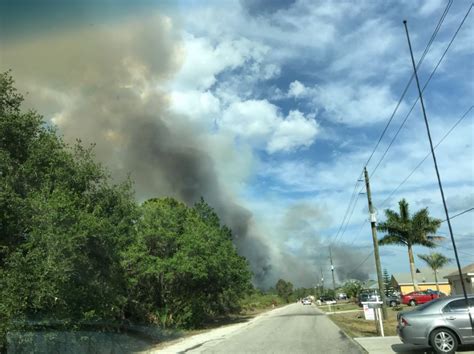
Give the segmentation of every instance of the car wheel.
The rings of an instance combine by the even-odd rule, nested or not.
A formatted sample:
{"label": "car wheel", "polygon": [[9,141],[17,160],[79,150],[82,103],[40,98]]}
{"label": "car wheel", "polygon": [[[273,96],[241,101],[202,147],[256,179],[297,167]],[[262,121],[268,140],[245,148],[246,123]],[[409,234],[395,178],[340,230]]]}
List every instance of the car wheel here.
{"label": "car wheel", "polygon": [[409,306],[416,306],[416,301],[414,300],[410,300],[409,302]]}
{"label": "car wheel", "polygon": [[458,341],[456,335],[451,331],[447,329],[441,328],[442,329],[437,329],[433,331],[430,335],[430,343],[433,348],[437,353],[441,353],[448,354],[455,353],[458,345]]}
{"label": "car wheel", "polygon": [[397,302],[395,301],[390,301],[390,307],[394,307],[397,306]]}

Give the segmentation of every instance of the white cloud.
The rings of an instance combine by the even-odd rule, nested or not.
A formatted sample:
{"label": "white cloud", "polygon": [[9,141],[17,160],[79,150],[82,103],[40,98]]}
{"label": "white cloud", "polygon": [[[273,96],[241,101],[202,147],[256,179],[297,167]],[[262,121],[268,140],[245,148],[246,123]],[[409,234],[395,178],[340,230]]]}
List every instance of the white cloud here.
{"label": "white cloud", "polygon": [[424,16],[428,16],[432,14],[445,3],[443,0],[426,0],[422,2],[422,6],[419,10],[420,15]]}
{"label": "white cloud", "polygon": [[227,70],[232,70],[244,66],[249,66],[252,70],[254,74],[258,74],[263,79],[271,78],[279,72],[278,66],[274,65],[264,65],[260,66],[269,48],[256,42],[243,38],[236,39],[220,38],[214,41],[208,37],[196,37],[189,33],[184,36],[183,52],[184,62],[180,70],[173,81],[173,87],[186,90],[194,89],[203,90],[208,90],[217,82],[217,76]]}
{"label": "white cloud", "polygon": [[291,83],[290,84],[288,92],[288,96],[297,98],[305,95],[306,91],[306,87],[300,82],[297,80],[296,80]]}
{"label": "white cloud", "polygon": [[327,119],[340,123],[352,126],[362,126],[386,120],[392,112],[397,102],[394,98],[389,86],[384,84],[372,85],[363,84],[359,85],[348,82],[334,82],[316,86],[313,102],[317,108],[323,108],[327,114]]}
{"label": "white cloud", "polygon": [[220,100],[209,91],[187,90],[189,91],[173,91],[170,95],[170,109],[175,113],[185,115],[192,120],[208,123],[213,122],[220,111]]}
{"label": "white cloud", "polygon": [[309,147],[313,142],[318,132],[318,123],[312,118],[306,117],[299,111],[290,111],[286,119],[279,122],[272,136],[267,145],[267,152],[272,153],[279,151],[290,151],[302,147]]}
{"label": "white cloud", "polygon": [[224,112],[222,118],[218,122],[220,129],[225,132],[231,132],[235,135],[237,139],[242,139],[256,146],[264,147],[268,153],[274,153],[280,151],[291,151],[303,147],[311,146],[318,132],[318,126],[313,117],[305,117],[300,111],[290,111],[287,117],[283,116],[277,107],[266,100],[246,100],[232,103]]}

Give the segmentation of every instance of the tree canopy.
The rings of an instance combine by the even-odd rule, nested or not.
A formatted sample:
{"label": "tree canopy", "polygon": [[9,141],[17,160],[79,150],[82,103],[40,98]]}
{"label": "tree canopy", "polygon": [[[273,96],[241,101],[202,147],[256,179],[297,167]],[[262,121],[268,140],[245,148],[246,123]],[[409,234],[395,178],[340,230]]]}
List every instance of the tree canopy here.
{"label": "tree canopy", "polygon": [[433,248],[437,246],[436,242],[445,238],[443,237],[434,235],[440,226],[441,220],[429,217],[428,208],[423,208],[411,216],[408,203],[405,199],[399,200],[399,212],[388,209],[385,210],[386,220],[377,226],[378,230],[387,233],[379,241],[379,245],[403,245],[407,247],[409,259],[411,275],[415,290],[418,288],[415,277],[415,266],[412,246],[417,245]]}
{"label": "tree canopy", "polygon": [[78,141],[74,146],[67,145],[54,128],[35,111],[22,111],[22,96],[16,92],[9,72],[0,74],[0,299],[0,352],[5,342],[5,333],[16,325],[33,321],[57,321],[69,328],[93,321],[113,323],[126,321],[149,324],[190,327],[197,326],[211,317],[237,310],[240,297],[251,288],[251,274],[247,261],[236,252],[231,240],[231,230],[220,223],[217,214],[203,199],[191,207],[171,198],[151,199],[139,205],[135,200],[131,181],[113,183],[106,169],[95,161],[93,146],[85,147]]}

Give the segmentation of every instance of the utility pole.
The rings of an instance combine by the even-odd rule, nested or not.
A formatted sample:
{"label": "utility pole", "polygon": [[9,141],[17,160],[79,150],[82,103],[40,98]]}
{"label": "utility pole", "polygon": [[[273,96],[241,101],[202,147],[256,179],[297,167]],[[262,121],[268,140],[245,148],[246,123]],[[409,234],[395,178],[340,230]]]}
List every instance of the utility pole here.
{"label": "utility pole", "polygon": [[[439,188],[449,230],[450,236],[452,243],[459,275],[462,287],[466,308],[469,308],[469,302],[458,254],[457,248],[451,224],[449,213],[447,206],[442,183],[441,178],[433,145],[430,128],[427,116],[422,93],[422,89],[421,89],[414,57],[406,20],[403,21],[407,38],[415,78],[424,120],[431,151]],[[471,326],[471,330],[474,334],[474,321],[471,312],[468,311]]]}
{"label": "utility pole", "polygon": [[366,167],[364,167],[364,172],[366,188],[370,217],[371,227],[373,242],[375,261],[377,274],[380,297],[382,303],[382,307],[383,319],[387,319],[387,315],[385,293],[384,284],[382,274],[378,243],[376,227],[376,218],[372,202],[370,186],[368,173]]}
{"label": "utility pole", "polygon": [[324,279],[322,267],[320,268],[321,278],[321,296],[325,295],[324,294]]}
{"label": "utility pole", "polygon": [[329,247],[330,260],[331,266],[332,279],[334,294],[334,296],[336,296],[335,292],[336,288],[335,284],[334,267],[332,257],[331,247]]}

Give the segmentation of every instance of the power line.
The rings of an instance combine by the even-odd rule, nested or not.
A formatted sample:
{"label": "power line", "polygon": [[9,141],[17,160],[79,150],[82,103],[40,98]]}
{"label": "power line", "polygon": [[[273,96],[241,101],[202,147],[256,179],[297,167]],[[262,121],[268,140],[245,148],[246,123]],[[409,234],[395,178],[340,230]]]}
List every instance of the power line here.
{"label": "power line", "polygon": [[[447,221],[449,231],[459,275],[465,300],[466,306],[468,306],[468,300],[465,283],[462,275],[462,271],[456,245],[454,238],[445,196],[437,162],[436,154],[435,153],[428,120],[424,103],[422,91],[420,84],[414,57],[406,19],[403,21],[407,38],[413,70],[415,75],[416,84],[426,129],[427,135],[429,141],[431,154],[432,156],[440,193]],[[469,312],[469,316],[471,327],[474,327],[474,320]],[[472,8],[472,3],[469,10]]]}
{"label": "power line", "polygon": [[347,278],[354,273],[364,264],[365,264],[365,263],[374,252],[375,251],[371,251],[364,260],[349,273],[346,276]]}
{"label": "power line", "polygon": [[361,173],[357,179],[355,184],[353,190],[349,203],[347,206],[343,219],[336,234],[334,238],[330,243],[333,243],[335,239],[337,239],[345,222],[355,198],[359,196],[356,194],[357,187],[360,182],[360,178],[362,177],[362,171]]}
{"label": "power line", "polygon": [[[451,220],[466,213],[474,210],[474,206],[473,208],[470,208],[463,211],[459,213],[449,217],[449,220]],[[448,219],[446,219],[441,221],[442,223],[448,221]]]}
{"label": "power line", "polygon": [[[404,89],[400,98],[393,112],[389,118],[375,146],[373,150],[365,164],[364,167],[367,167],[379,145],[387,130],[393,119],[411,84],[415,76],[413,73]],[[421,65],[433,42],[436,37],[443,22],[454,0],[450,0],[447,5],[441,16],[435,29],[416,67],[418,69]]]}
{"label": "power line", "polygon": [[[399,190],[401,186],[405,184],[408,180],[414,173],[428,158],[431,154],[432,153],[428,153],[415,167],[407,176],[389,195],[381,204],[380,207],[381,209],[388,202],[393,195],[395,193]],[[434,147],[435,150],[451,133],[461,122],[466,117],[467,117],[470,112],[474,107],[474,106],[470,106],[467,110],[455,123],[448,131],[439,141]]]}
{"label": "power line", "polygon": [[[460,253],[468,256],[472,256],[472,254],[461,250],[456,250]],[[449,246],[437,245],[445,249],[450,251],[454,251],[453,248],[447,247]]]}
{"label": "power line", "polygon": [[[471,4],[464,17],[457,29],[453,35],[448,45],[435,66],[426,82],[423,87],[422,92],[423,93],[430,82],[451,46],[458,34],[469,14],[471,10],[473,5]],[[372,178],[378,168],[385,157],[387,153],[398,136],[401,130],[410,116],[414,108],[419,101],[419,97],[417,97],[398,129],[388,146],[377,163],[370,176]]]}

